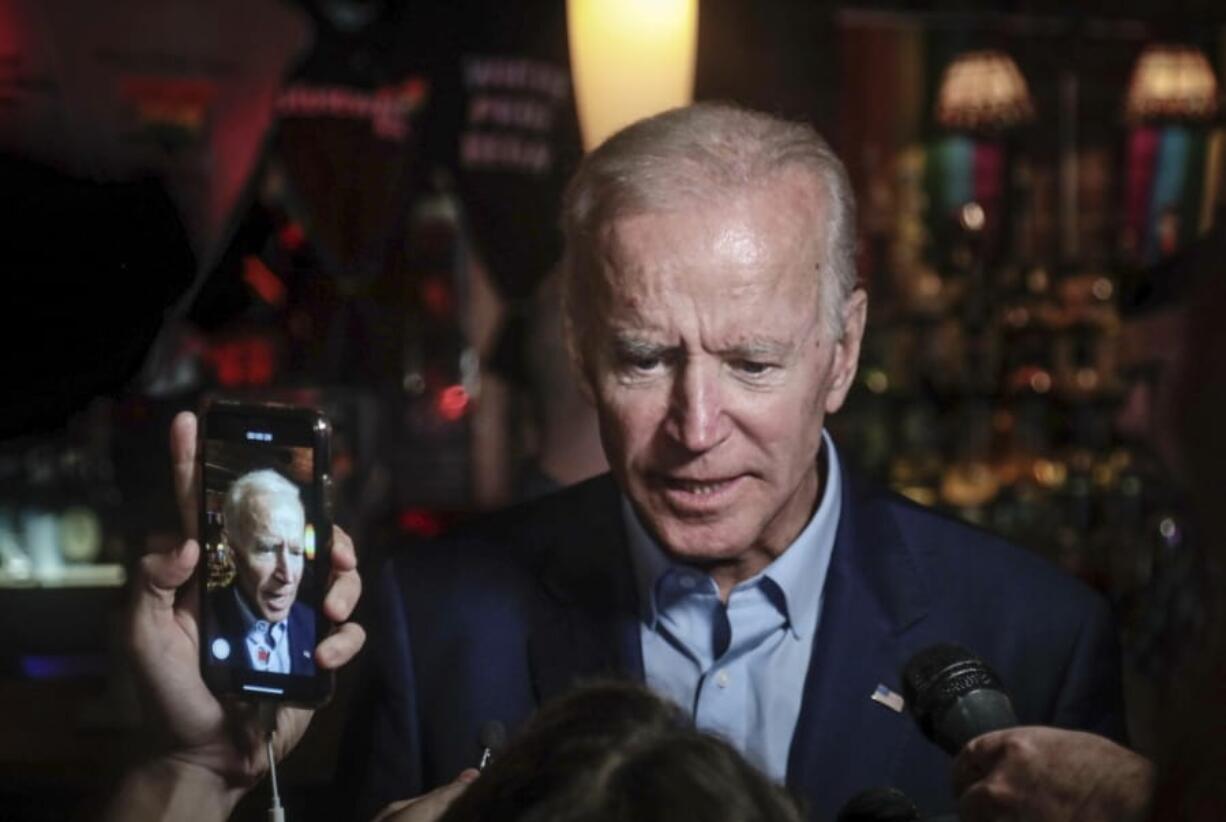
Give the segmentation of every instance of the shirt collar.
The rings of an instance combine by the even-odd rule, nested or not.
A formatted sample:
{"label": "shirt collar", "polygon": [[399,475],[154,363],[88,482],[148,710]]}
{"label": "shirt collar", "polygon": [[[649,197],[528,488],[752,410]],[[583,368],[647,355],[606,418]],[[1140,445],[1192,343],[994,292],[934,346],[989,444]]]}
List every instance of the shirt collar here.
{"label": "shirt collar", "polygon": [[[824,429],[821,436],[824,459],[818,459],[818,470],[825,472],[820,485],[822,497],[817,509],[797,538],[769,565],[757,576],[739,583],[734,590],[756,585],[764,578],[769,579],[778,590],[782,602],[777,604],[788,619],[790,629],[797,640],[812,635],[816,627],[823,587],[831,556],[841,510],[841,472],[837,449]],[[679,569],[692,574],[696,570],[670,559],[643,525],[626,496],[621,494],[621,505],[642,617],[647,627],[654,630],[658,617],[656,596],[660,579],[671,569]],[[774,601],[774,592],[767,594]]]}

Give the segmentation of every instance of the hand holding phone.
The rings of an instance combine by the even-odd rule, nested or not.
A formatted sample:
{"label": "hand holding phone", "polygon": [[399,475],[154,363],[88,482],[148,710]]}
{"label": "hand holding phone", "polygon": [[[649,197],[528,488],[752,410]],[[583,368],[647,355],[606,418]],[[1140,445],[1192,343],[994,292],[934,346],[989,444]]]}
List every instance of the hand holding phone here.
{"label": "hand holding phone", "polygon": [[319,705],[331,697],[334,676],[314,663],[316,641],[327,634],[329,624],[322,604],[330,564],[332,527],[330,503],[330,427],[324,415],[313,409],[296,406],[215,401],[208,405],[200,432],[197,452],[201,467],[200,534],[204,556],[199,581],[203,634],[200,649],[201,671],[210,688],[218,695]]}
{"label": "hand holding phone", "polygon": [[[160,728],[164,754],[129,774],[111,804],[110,816],[117,819],[141,816],[134,808],[158,812],[167,801],[183,802],[184,817],[225,819],[229,809],[268,769],[255,709],[227,699],[224,704],[205,684],[199,662],[201,620],[199,588],[191,578],[201,556],[196,537],[201,494],[196,415],[186,411],[177,416],[171,428],[171,451],[177,497],[187,538],[183,543],[158,547],[140,560],[132,581],[130,606],[126,615],[125,638],[152,722]],[[319,568],[322,582],[332,579],[322,600],[323,615],[338,628],[321,641],[314,655],[317,666],[328,672],[347,664],[361,648],[366,636],[359,625],[347,621],[362,590],[352,543],[341,529],[334,529],[329,569]],[[283,706],[276,711],[277,755],[282,758],[301,739],[312,711]],[[160,818],[177,818],[173,812]]]}

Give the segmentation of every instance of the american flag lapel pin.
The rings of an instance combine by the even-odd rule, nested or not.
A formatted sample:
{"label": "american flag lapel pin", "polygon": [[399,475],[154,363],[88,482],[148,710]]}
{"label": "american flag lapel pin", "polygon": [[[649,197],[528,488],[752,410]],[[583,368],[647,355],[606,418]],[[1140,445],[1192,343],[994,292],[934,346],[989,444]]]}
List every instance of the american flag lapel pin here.
{"label": "american flag lapel pin", "polygon": [[871,695],[871,699],[876,702],[885,706],[898,713],[902,713],[905,708],[905,701],[903,697],[882,684],[878,684],[875,690]]}

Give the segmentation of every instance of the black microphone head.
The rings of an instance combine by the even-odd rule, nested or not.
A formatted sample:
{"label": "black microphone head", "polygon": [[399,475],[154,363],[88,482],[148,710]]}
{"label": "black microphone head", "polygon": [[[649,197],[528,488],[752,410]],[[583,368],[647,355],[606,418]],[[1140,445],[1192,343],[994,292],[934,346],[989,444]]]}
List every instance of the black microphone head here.
{"label": "black microphone head", "polygon": [[1017,725],[1013,710],[1000,679],[988,665],[964,647],[950,643],[940,643],[914,654],[902,671],[903,696],[925,735],[952,755],[957,753],[969,739],[987,732]]}
{"label": "black microphone head", "polygon": [[505,746],[507,739],[507,732],[504,724],[497,720],[491,720],[484,723],[480,731],[479,740],[481,747],[494,753],[500,750]]}
{"label": "black microphone head", "polygon": [[835,822],[917,822],[921,818],[918,810],[913,801],[898,789],[891,787],[876,787],[864,790],[854,796],[844,804],[837,817]]}

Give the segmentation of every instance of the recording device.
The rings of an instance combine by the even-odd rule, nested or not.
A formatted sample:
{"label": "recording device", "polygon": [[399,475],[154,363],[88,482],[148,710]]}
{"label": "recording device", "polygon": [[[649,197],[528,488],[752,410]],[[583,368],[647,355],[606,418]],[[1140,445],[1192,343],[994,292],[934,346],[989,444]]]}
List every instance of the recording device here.
{"label": "recording device", "polygon": [[901,791],[891,787],[876,787],[862,791],[850,799],[842,808],[836,818],[836,822],[957,822],[957,814],[930,815],[921,814],[912,800]]}
{"label": "recording device", "polygon": [[[956,755],[968,741],[981,734],[1016,726],[1017,720],[1010,700],[999,678],[988,665],[964,647],[949,643],[939,643],[917,652],[905,665],[902,672],[903,697],[925,736],[951,755]],[[874,787],[856,794],[843,806],[837,818],[838,822],[953,822],[957,815],[925,815],[920,813],[913,801],[902,792],[892,787]]]}
{"label": "recording device", "polygon": [[331,627],[321,609],[331,566],[330,424],[320,411],[303,407],[213,400],[207,403],[200,417],[197,457],[200,471],[199,532],[204,561],[199,571],[201,623],[200,662],[204,682],[218,695],[318,706],[332,697],[334,673],[319,669],[314,660],[314,649]]}
{"label": "recording device", "polygon": [[479,737],[479,742],[482,749],[482,753],[478,766],[478,770],[484,770],[489,763],[501,750],[506,745],[507,737],[506,728],[502,722],[495,720],[490,720],[483,724]]}
{"label": "recording device", "polygon": [[957,754],[968,741],[979,735],[1016,726],[1017,720],[1012,704],[998,676],[980,659],[968,650],[955,644],[936,644],[916,653],[902,670],[903,692],[906,703],[926,736],[952,756]]}
{"label": "recording device", "polygon": [[918,822],[921,818],[918,810],[913,801],[900,790],[890,787],[876,787],[864,790],[852,797],[842,808],[836,818],[836,822]]}

